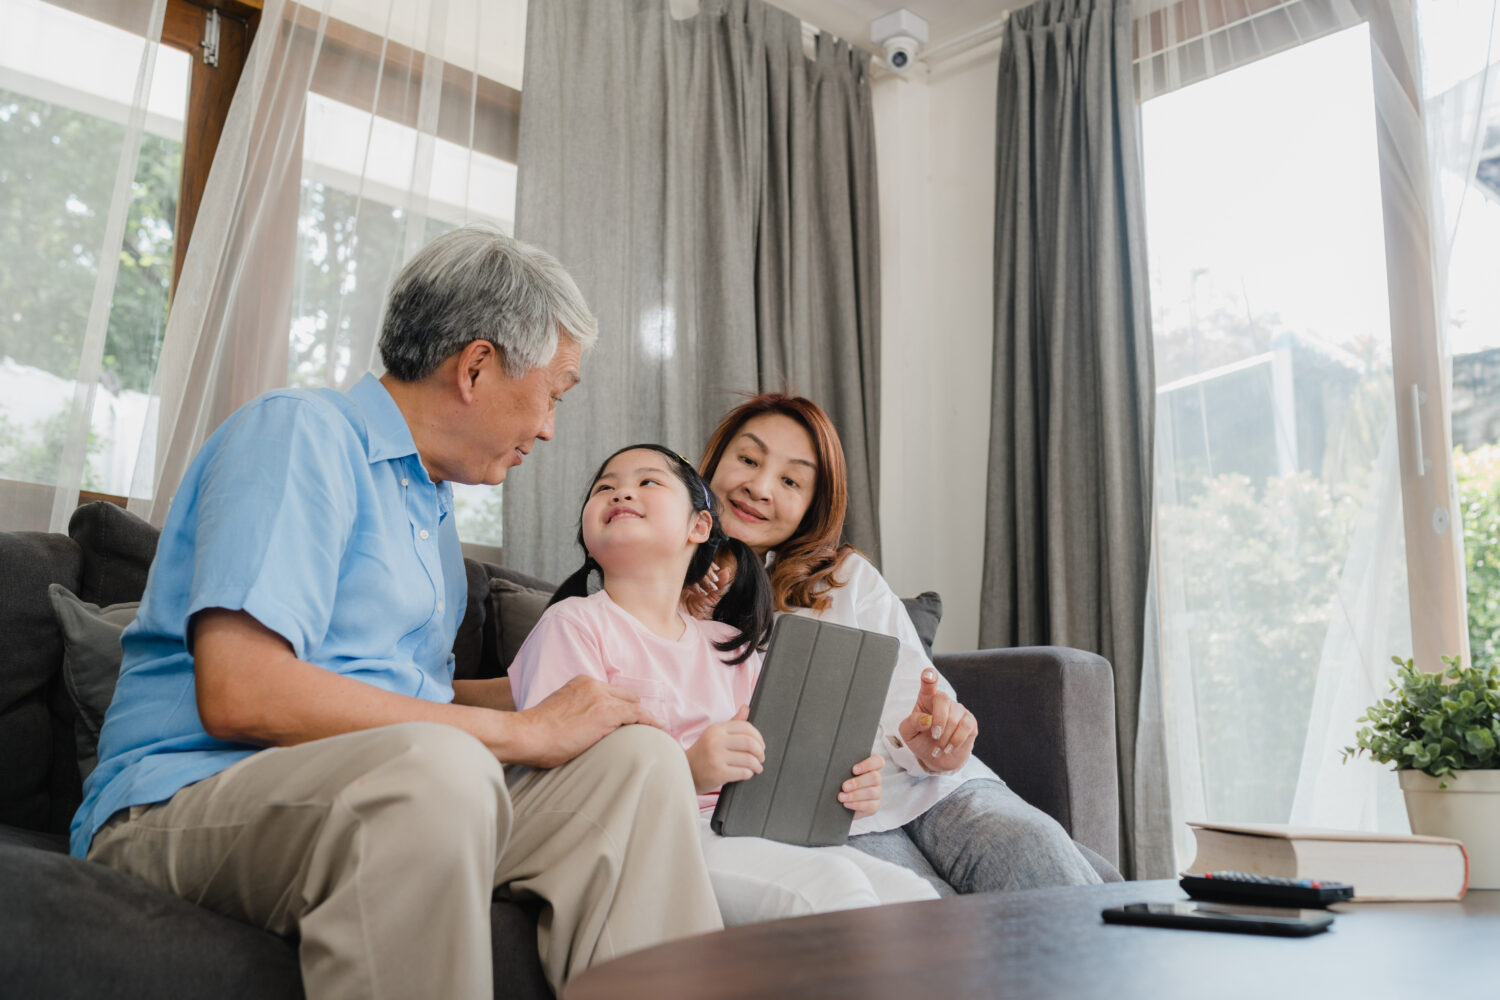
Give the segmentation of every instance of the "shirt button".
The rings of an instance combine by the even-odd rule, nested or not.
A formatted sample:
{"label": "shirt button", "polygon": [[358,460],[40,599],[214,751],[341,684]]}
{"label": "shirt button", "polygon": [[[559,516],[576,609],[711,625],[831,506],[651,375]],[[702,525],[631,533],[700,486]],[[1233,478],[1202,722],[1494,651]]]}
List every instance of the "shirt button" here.
{"label": "shirt button", "polygon": [[424,540],[429,539],[429,532],[425,529],[419,530],[419,537]]}
{"label": "shirt button", "polygon": [[400,480],[400,484],[404,487],[409,485],[409,480],[405,476]]}
{"label": "shirt button", "polygon": [[441,613],[444,609],[445,605],[443,601],[438,601],[437,606],[437,610]]}

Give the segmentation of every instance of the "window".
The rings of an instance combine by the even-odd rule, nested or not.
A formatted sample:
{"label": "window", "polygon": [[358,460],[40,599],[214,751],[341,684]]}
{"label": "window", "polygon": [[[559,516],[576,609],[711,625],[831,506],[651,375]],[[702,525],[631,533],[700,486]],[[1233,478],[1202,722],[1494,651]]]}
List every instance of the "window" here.
{"label": "window", "polygon": [[[74,2],[70,9],[36,0],[16,0],[7,9],[8,30],[0,39],[0,194],[5,204],[0,242],[0,416],[0,476],[8,500],[42,496],[57,481],[74,400],[89,390],[76,379],[97,356],[98,376],[81,486],[92,494],[125,495],[134,476],[170,295],[227,106],[242,65],[257,12],[237,4],[222,4],[216,67],[200,58],[208,9],[177,0],[167,3],[159,46],[145,41],[151,5]],[[131,199],[122,219],[110,218],[118,172],[134,158]],[[92,295],[102,267],[117,267],[113,300],[96,313]],[[130,128],[138,81],[144,88],[140,129]],[[113,231],[120,231],[117,258],[104,247]],[[147,62],[153,64],[150,80],[137,80]],[[90,330],[91,316],[103,329]]]}
{"label": "window", "polygon": [[[439,138],[433,142],[424,169],[431,170],[430,197],[413,199],[413,172],[422,161],[420,135],[415,129],[313,93],[307,107],[298,221],[298,243],[290,336],[288,385],[348,387],[361,376],[373,355],[386,293],[413,242],[418,246],[467,221],[486,221],[511,233],[517,175],[512,151],[512,163]],[[453,484],[460,536],[468,543],[494,550],[501,546],[501,488]]]}
{"label": "window", "polygon": [[[1338,639],[1351,632],[1377,644],[1381,655],[1409,654],[1400,501],[1381,469],[1394,461],[1393,388],[1382,207],[1368,28],[1359,25],[1149,100],[1142,108],[1148,237],[1158,390],[1156,561],[1167,696],[1181,771],[1175,796],[1186,817],[1287,823],[1293,814],[1320,670],[1339,657]],[[1376,564],[1367,565],[1371,534],[1395,538]],[[1373,604],[1350,601],[1350,585],[1373,594]]]}
{"label": "window", "polygon": [[[15,276],[58,313],[59,347],[37,332],[40,305],[15,295],[0,328],[0,386],[8,402],[0,402],[0,487],[9,527],[46,526],[51,498],[71,496],[59,469],[78,469],[57,444],[63,434],[78,448],[85,405],[94,408],[85,489],[149,500],[156,412],[182,402],[152,394],[167,312],[218,140],[260,15],[254,0],[167,0],[160,45],[149,47],[151,0],[17,0],[18,16],[0,43],[0,161],[19,223],[0,235]],[[235,402],[275,383],[348,387],[372,363],[385,291],[402,262],[437,233],[478,218],[511,229],[520,92],[496,79],[519,83],[525,7],[522,2],[397,5],[377,16],[356,0],[333,0],[319,11],[289,7],[276,39],[304,89],[257,96],[251,133],[273,118],[292,127],[265,128],[254,169],[273,171],[252,184],[254,222],[231,232],[222,260],[234,262],[226,286],[253,290],[203,326],[204,347],[177,343],[170,363],[195,396],[173,420],[167,475],[178,456],[180,431],[216,425]],[[115,254],[102,251],[118,164],[136,155],[126,124],[146,52],[155,59],[156,81],[144,129],[137,128],[140,163],[112,303],[92,304],[92,290]],[[460,531],[466,540],[499,545],[499,492],[480,487],[457,489]],[[58,170],[59,150],[78,148],[93,156],[80,170]],[[207,65],[204,34],[219,34],[218,67]],[[28,502],[27,523],[15,523],[13,496]],[[255,254],[237,252],[247,233],[256,233]],[[67,142],[81,121],[93,130],[71,146]],[[119,134],[111,151],[98,136],[109,127]],[[59,244],[36,254],[44,236]],[[88,358],[100,357],[97,385]],[[25,128],[31,145],[11,140]]]}

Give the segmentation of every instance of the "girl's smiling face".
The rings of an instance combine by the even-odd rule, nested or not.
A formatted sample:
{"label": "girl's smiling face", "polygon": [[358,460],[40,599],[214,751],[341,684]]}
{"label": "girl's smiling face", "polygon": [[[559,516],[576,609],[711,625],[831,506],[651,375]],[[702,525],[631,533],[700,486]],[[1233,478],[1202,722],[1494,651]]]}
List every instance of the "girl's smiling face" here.
{"label": "girl's smiling face", "polygon": [[811,437],[802,425],[784,414],[770,413],[749,419],[728,445],[712,475],[710,487],[723,499],[722,525],[726,533],[745,542],[760,555],[788,540],[797,530],[814,497],[816,486],[816,451]]}
{"label": "girl's smiling face", "polygon": [[643,559],[671,559],[674,565],[680,555],[684,571],[697,545],[708,538],[713,520],[707,512],[695,511],[683,482],[669,467],[665,455],[650,449],[634,449],[614,456],[593,483],[582,514],[582,529],[585,546],[607,576],[611,566],[640,565]]}

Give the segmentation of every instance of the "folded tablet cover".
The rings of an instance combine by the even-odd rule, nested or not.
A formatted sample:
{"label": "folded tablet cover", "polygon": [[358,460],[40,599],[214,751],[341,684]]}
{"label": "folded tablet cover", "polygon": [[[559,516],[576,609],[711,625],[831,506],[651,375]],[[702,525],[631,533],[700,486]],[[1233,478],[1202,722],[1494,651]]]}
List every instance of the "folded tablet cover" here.
{"label": "folded tablet cover", "polygon": [[853,765],[869,756],[899,650],[899,641],[892,637],[785,613],[777,621],[751,704],[749,719],[766,741],[764,771],[748,780],[724,785],[711,822],[714,831],[726,836],[758,836],[786,843],[810,846],[845,844],[853,813],[836,799],[842,782],[850,777]]}

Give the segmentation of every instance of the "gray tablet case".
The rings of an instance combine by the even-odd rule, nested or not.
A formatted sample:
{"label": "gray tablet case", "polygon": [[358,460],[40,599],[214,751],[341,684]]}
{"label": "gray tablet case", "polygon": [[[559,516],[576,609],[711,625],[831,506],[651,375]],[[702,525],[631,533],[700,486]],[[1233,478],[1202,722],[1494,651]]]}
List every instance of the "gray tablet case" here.
{"label": "gray tablet case", "polygon": [[850,777],[852,766],[870,755],[900,645],[896,638],[786,613],[777,621],[751,703],[749,720],[765,738],[766,757],[762,774],[723,787],[711,821],[712,830],[724,836],[757,836],[781,842],[809,846],[842,845],[847,839],[853,813],[836,799],[843,781]]}

